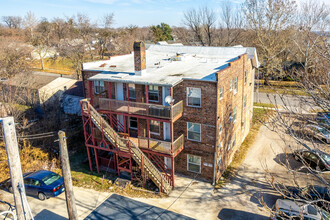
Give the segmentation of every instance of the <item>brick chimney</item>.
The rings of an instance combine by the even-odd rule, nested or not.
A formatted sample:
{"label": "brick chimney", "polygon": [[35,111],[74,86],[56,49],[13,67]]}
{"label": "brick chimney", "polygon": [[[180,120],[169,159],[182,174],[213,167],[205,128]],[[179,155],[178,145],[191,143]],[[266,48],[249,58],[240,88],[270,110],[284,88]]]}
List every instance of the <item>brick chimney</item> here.
{"label": "brick chimney", "polygon": [[135,71],[135,75],[141,76],[145,74],[146,70],[146,58],[145,43],[142,41],[135,41],[134,44],[134,61]]}

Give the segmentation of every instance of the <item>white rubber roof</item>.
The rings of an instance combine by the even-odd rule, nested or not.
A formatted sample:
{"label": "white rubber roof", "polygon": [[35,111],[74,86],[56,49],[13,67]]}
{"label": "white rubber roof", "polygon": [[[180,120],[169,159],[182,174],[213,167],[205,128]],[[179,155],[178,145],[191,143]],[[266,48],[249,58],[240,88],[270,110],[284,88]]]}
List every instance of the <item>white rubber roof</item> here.
{"label": "white rubber roof", "polygon": [[[224,68],[227,67],[229,62],[234,60],[243,54],[248,53],[248,56],[251,60],[256,58],[255,48],[233,47],[202,47],[196,46],[164,45],[150,45],[146,51],[146,73],[141,76],[134,75],[134,64],[133,53],[131,54],[113,57],[109,60],[86,63],[83,64],[83,70],[103,71],[88,79],[91,80],[101,80],[115,82],[119,82],[141,84],[150,84],[164,86],[173,86],[185,79],[190,79],[210,81],[216,81],[215,73]],[[177,53],[180,54],[181,60],[175,61]]]}

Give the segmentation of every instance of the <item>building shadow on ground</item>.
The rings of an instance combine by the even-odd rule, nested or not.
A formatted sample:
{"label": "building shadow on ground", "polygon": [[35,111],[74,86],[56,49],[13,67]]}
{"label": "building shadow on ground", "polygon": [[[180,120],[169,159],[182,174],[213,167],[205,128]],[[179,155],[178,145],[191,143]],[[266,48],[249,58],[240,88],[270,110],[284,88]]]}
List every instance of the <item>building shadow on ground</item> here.
{"label": "building shadow on ground", "polygon": [[218,215],[218,219],[225,220],[266,220],[270,218],[268,217],[257,214],[249,212],[238,210],[224,208],[224,209],[221,210]]}
{"label": "building shadow on ground", "polygon": [[308,169],[300,162],[295,160],[293,154],[289,154],[281,153],[279,155],[278,153],[274,159],[274,161],[282,166],[283,166],[290,169],[290,170],[294,170],[298,172],[305,173],[309,173]]}
{"label": "building shadow on ground", "polygon": [[35,216],[34,217],[35,220],[66,220],[68,219],[64,217],[54,213],[46,209],[44,209]]}

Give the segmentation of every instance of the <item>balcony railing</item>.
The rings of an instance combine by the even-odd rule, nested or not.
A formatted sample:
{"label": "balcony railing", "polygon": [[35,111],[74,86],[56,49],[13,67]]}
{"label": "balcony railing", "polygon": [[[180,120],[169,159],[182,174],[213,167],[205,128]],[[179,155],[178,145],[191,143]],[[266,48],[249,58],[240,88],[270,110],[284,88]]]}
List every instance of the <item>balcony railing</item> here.
{"label": "balcony railing", "polygon": [[172,106],[166,106],[154,104],[135,102],[118,100],[105,98],[99,98],[99,108],[102,110],[108,110],[118,112],[122,112],[132,114],[141,115],[160,118],[168,119],[172,120],[176,119],[182,114],[183,110],[183,102],[181,101]]}
{"label": "balcony railing", "polygon": [[154,139],[149,139],[145,137],[141,137],[135,138],[130,137],[131,140],[137,145],[141,148],[148,149],[162,153],[169,154],[176,154],[176,152],[182,148],[184,144],[184,135],[182,134],[181,136],[177,138],[174,142],[171,143],[171,142]]}

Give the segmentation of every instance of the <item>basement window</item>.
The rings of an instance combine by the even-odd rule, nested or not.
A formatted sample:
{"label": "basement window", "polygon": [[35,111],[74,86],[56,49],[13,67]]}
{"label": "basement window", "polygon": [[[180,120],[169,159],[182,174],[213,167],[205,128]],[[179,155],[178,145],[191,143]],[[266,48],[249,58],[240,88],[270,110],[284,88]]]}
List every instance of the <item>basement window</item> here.
{"label": "basement window", "polygon": [[159,100],[159,91],[158,86],[153,85],[149,85],[148,92],[149,97],[149,101],[154,102],[158,102]]}
{"label": "basement window", "polygon": [[222,130],[222,122],[220,122],[219,125],[219,134],[221,134]]}
{"label": "basement window", "polygon": [[99,94],[103,92],[104,92],[104,81],[102,81],[96,80],[98,81],[94,81],[94,90],[95,94]]}
{"label": "basement window", "polygon": [[137,126],[137,118],[133,117],[130,117],[129,120],[129,128],[132,129],[137,130],[138,129]]}
{"label": "basement window", "polygon": [[235,147],[236,141],[236,134],[234,134],[233,140],[232,143],[232,147],[231,145],[232,149]]}
{"label": "basement window", "polygon": [[197,173],[201,173],[201,158],[200,156],[196,156],[187,154],[187,170],[191,172]]}
{"label": "basement window", "polygon": [[201,105],[201,90],[202,89],[198,88],[187,87],[187,105],[193,107],[200,107]]}
{"label": "basement window", "polygon": [[237,82],[238,84],[237,79],[238,81],[237,76],[234,80],[234,92],[236,95],[237,92],[238,86]]}
{"label": "basement window", "polygon": [[150,133],[158,135],[160,134],[160,123],[159,121],[151,120],[150,121]]}
{"label": "basement window", "polygon": [[136,99],[136,97],[135,84],[128,84],[129,90],[129,99]]}
{"label": "basement window", "polygon": [[199,141],[201,141],[201,124],[189,122],[187,122],[187,136],[188,140]]}

